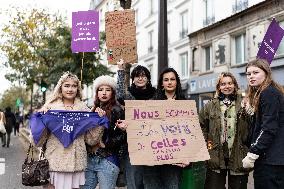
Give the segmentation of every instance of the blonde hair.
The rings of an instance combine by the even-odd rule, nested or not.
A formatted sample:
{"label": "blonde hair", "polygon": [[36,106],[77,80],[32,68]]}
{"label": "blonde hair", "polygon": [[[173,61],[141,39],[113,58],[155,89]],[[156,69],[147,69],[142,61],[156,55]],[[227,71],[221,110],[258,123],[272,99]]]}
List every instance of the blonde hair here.
{"label": "blonde hair", "polygon": [[82,90],[81,83],[77,76],[76,75],[69,72],[65,72],[60,78],[57,83],[56,88],[55,86],[54,91],[51,97],[46,104],[51,103],[59,99],[63,100],[62,90],[62,86],[64,82],[65,82],[69,79],[73,80],[78,86],[76,97],[76,98],[80,98],[78,99],[82,100]]}
{"label": "blonde hair", "polygon": [[6,120],[4,112],[0,112],[0,122],[4,122],[2,123],[6,124]]}
{"label": "blonde hair", "polygon": [[220,87],[221,80],[225,77],[230,77],[232,79],[234,86],[234,90],[232,94],[232,95],[236,96],[239,89],[239,87],[236,79],[232,73],[228,72],[222,72],[219,76],[217,81],[216,86],[215,98],[218,98],[221,92]]}
{"label": "blonde hair", "polygon": [[255,111],[258,110],[259,100],[261,92],[265,89],[270,85],[272,85],[273,86],[283,94],[284,94],[284,90],[283,87],[274,81],[273,82],[272,76],[272,72],[269,63],[264,59],[255,59],[247,64],[246,69],[246,73],[247,71],[247,69],[252,66],[255,67],[259,68],[265,72],[266,77],[259,87],[253,87],[249,85],[248,86],[248,97],[250,105],[254,108]]}

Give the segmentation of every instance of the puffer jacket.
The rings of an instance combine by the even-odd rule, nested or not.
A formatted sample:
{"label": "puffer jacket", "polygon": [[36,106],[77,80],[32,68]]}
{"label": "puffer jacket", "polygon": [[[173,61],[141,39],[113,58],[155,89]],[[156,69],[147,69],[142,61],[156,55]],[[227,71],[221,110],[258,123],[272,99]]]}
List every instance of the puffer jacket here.
{"label": "puffer jacket", "polygon": [[221,124],[221,111],[219,99],[215,98],[208,102],[201,110],[199,114],[199,119],[202,130],[206,141],[208,145],[208,150],[211,158],[207,162],[207,167],[212,170],[229,169],[237,173],[246,173],[251,171],[243,168],[242,164],[242,160],[246,155],[248,151],[247,141],[249,136],[249,132],[251,121],[251,116],[246,113],[245,109],[241,107],[241,97],[242,96],[238,95],[235,104],[235,109],[237,114],[236,123],[236,132],[233,144],[231,153],[228,164],[227,168],[225,164],[224,155],[220,138]]}

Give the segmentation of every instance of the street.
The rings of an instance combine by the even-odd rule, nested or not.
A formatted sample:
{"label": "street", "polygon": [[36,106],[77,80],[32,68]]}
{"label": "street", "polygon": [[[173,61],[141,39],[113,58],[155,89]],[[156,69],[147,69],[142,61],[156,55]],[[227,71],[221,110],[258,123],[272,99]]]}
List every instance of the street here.
{"label": "street", "polygon": [[[42,187],[31,187],[23,186],[21,183],[21,166],[25,158],[25,156],[27,145],[26,141],[22,139],[22,137],[12,135],[11,138],[11,144],[9,148],[5,148],[1,147],[0,150],[0,189],[31,189],[31,188],[35,189],[39,189]],[[251,172],[249,179],[248,185],[248,189],[254,189],[253,182],[252,174]]]}

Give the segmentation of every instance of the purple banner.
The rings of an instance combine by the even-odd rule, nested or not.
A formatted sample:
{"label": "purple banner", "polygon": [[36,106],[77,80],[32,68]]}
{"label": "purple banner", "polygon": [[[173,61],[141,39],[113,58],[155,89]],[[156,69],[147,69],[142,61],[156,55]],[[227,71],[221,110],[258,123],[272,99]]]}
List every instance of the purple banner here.
{"label": "purple banner", "polygon": [[73,53],[80,52],[94,52],[99,51],[99,14],[97,11],[89,10],[90,11],[86,11],[72,12],[72,35],[71,48]]}
{"label": "purple banner", "polygon": [[274,17],[271,23],[268,28],[260,47],[257,56],[258,58],[265,59],[267,60],[270,65],[272,61],[280,43],[284,35],[284,30],[279,26],[278,21],[277,23]]}

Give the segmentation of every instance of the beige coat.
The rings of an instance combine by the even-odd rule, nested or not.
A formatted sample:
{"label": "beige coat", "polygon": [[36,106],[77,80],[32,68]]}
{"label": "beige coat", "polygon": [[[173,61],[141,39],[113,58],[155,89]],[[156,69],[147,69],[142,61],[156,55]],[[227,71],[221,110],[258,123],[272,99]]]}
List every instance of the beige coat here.
{"label": "beige coat", "polygon": [[[50,171],[65,172],[69,172],[84,171],[87,165],[87,154],[85,142],[86,142],[90,145],[94,145],[98,143],[98,138],[96,134],[100,130],[101,132],[102,127],[100,127],[95,129],[91,129],[87,134],[79,136],[68,148],[64,148],[60,141],[51,133],[47,134],[47,130],[45,130],[43,136],[38,144],[40,147],[45,141],[48,137],[46,148],[45,157],[49,161]],[[64,103],[60,100],[58,100],[44,107],[45,109],[60,110],[65,110]],[[73,108],[74,111],[91,111],[84,103],[79,100],[75,100],[75,104]]]}

